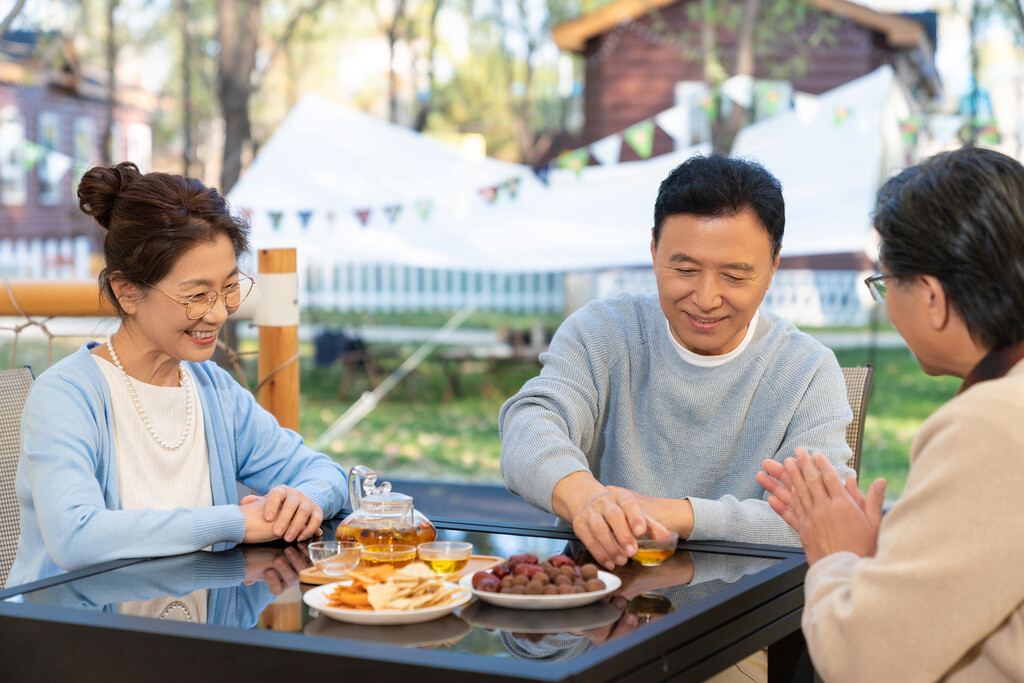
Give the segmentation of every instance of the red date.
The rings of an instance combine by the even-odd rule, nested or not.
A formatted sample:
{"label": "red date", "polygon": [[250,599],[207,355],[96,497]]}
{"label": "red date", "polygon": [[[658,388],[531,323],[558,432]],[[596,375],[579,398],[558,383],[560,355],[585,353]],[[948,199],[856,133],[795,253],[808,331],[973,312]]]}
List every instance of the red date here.
{"label": "red date", "polygon": [[501,581],[494,575],[486,571],[478,571],[473,576],[471,581],[473,589],[488,592],[499,592],[501,585]]}
{"label": "red date", "polygon": [[545,570],[537,564],[518,564],[513,571],[514,575],[519,576],[524,576],[531,579],[535,574],[541,573],[545,573]]}
{"label": "red date", "polygon": [[547,561],[550,564],[555,567],[568,566],[576,567],[576,563],[566,555],[562,554],[557,554],[550,557]]}
{"label": "red date", "polygon": [[506,564],[502,563],[494,567],[490,570],[493,575],[500,579],[511,573],[510,567]]}
{"label": "red date", "polygon": [[527,564],[534,565],[538,564],[538,558],[535,554],[529,553],[524,553],[520,554],[514,555],[508,559],[507,564],[510,569],[514,571],[515,567],[521,564]]}

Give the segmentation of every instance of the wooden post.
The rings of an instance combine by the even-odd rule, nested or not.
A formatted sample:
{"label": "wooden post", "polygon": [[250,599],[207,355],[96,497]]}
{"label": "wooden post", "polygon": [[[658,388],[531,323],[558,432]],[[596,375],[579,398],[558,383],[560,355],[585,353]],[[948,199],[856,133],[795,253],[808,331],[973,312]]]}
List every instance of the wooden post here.
{"label": "wooden post", "polygon": [[21,315],[47,317],[63,316],[80,317],[115,317],[116,313],[112,305],[100,292],[97,281],[65,281],[14,280],[0,283],[0,316],[17,316]]}
{"label": "wooden post", "polygon": [[[297,318],[294,324],[275,324],[274,319],[280,317],[278,313],[271,311],[266,316],[258,315],[259,333],[258,375],[260,383],[274,371],[278,370],[261,388],[258,395],[259,403],[276,417],[281,426],[299,432],[299,390],[298,331]],[[273,301],[278,298],[268,291],[267,285],[273,286],[277,275],[296,276],[297,264],[296,249],[262,249],[258,251],[258,280],[267,275],[261,282],[264,300]],[[259,319],[271,320],[270,324],[260,323]]]}

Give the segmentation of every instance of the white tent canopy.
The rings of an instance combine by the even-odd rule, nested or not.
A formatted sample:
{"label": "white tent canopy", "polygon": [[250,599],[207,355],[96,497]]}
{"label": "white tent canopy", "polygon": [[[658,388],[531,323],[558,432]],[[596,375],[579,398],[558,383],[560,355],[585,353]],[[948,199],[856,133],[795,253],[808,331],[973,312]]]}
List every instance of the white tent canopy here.
{"label": "white tent canopy", "polygon": [[[673,167],[702,148],[686,149],[644,161],[584,168],[579,175],[569,170],[551,170],[548,188],[539,182],[528,167],[492,159],[470,161],[448,145],[311,93],[304,96],[230,193],[231,203],[250,212],[257,247],[296,246],[311,259],[365,263],[397,263],[422,267],[506,271],[585,270],[648,264],[648,237],[658,185]],[[735,141],[733,154],[758,160],[782,180],[787,206],[787,227],[782,252],[786,256],[870,251],[870,212],[878,185],[904,161],[897,120],[911,112],[908,97],[887,65],[868,75],[742,130]],[[515,177],[519,186],[514,199],[499,191],[498,201],[489,205],[480,195],[481,188],[498,186]],[[427,219],[416,213],[419,201],[431,203]],[[371,212],[365,226],[355,216],[361,208]],[[400,206],[398,217],[390,221],[384,208]]]}
{"label": "white tent canopy", "polygon": [[899,119],[912,113],[908,96],[889,66],[883,66],[872,73],[816,97],[805,96],[796,109],[783,112],[743,129],[734,142],[732,155],[756,159],[780,179],[786,202],[787,224],[782,250],[783,256],[847,253],[872,253],[870,214],[877,189],[890,174],[905,164],[905,154],[899,131]]}

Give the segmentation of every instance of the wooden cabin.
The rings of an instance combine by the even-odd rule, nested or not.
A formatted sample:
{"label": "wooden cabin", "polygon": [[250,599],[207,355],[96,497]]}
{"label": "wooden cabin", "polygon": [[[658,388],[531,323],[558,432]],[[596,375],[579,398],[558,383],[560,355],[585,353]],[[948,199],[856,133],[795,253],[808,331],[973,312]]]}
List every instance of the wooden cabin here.
{"label": "wooden cabin", "polygon": [[[690,18],[691,7],[701,0],[617,0],[594,12],[554,27],[553,38],[560,49],[581,55],[585,65],[583,93],[584,129],[576,147],[587,145],[681,103],[680,95],[688,84],[699,90],[704,84],[703,64],[683,52],[677,38],[689,35],[699,41],[701,24]],[[827,42],[808,54],[806,72],[791,83],[793,90],[817,95],[869,73],[885,64],[891,65],[916,99],[923,105],[937,96],[942,88],[934,65],[935,14],[901,15],[882,13],[845,0],[805,0],[819,10],[840,20]],[[779,62],[773,55],[757,55],[758,69],[755,78],[772,79],[769,67]],[[658,128],[652,154],[662,154],[674,149],[674,141]],[[719,32],[717,39],[727,58],[735,51],[735,36]],[[622,149],[621,161],[636,161],[637,155],[627,146]],[[810,36],[815,26],[807,25],[800,34]]]}

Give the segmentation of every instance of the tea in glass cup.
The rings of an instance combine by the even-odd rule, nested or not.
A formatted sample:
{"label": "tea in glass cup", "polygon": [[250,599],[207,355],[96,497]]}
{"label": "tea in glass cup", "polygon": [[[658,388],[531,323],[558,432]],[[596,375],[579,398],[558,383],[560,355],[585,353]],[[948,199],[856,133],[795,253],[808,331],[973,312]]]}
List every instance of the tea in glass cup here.
{"label": "tea in glass cup", "polygon": [[329,576],[343,576],[348,569],[356,567],[359,562],[363,548],[362,544],[351,542],[329,541],[316,541],[308,544],[308,552],[311,560],[319,572]]}
{"label": "tea in glass cup", "polygon": [[417,548],[419,559],[438,575],[445,576],[455,574],[466,568],[472,552],[472,544],[467,542],[440,541],[419,544]]}
{"label": "tea in glass cup", "polygon": [[637,553],[632,556],[632,560],[644,566],[657,566],[674,554],[678,543],[678,534],[672,531],[669,535],[657,538],[652,538],[649,533],[635,539],[638,547]]}
{"label": "tea in glass cup", "polygon": [[407,565],[415,560],[417,551],[416,546],[408,545],[373,545],[364,547],[362,554],[362,559],[365,564],[370,567],[385,565],[389,565],[397,569]]}

